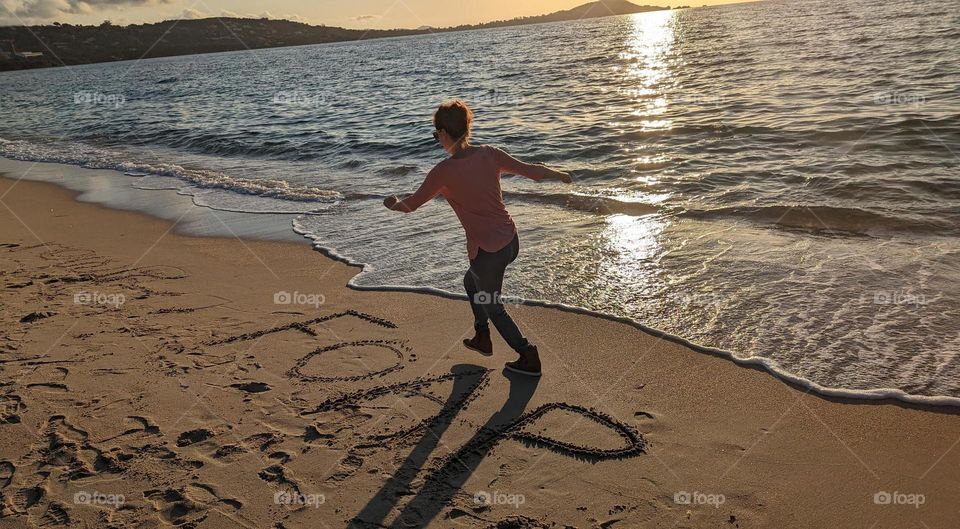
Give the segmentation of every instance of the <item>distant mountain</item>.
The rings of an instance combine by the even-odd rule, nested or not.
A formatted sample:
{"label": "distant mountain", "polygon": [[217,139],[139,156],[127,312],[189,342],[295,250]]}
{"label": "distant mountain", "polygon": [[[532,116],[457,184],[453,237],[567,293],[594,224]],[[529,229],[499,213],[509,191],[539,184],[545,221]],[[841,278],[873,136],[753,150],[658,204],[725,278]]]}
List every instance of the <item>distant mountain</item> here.
{"label": "distant mountain", "polygon": [[566,21],[617,15],[633,14],[635,13],[668,9],[660,6],[640,6],[626,0],[599,0],[575,7],[571,9],[537,17],[531,17],[524,19],[528,23],[545,22]]}
{"label": "distant mountain", "polygon": [[574,8],[545,15],[446,28],[421,27],[417,29],[373,30],[355,30],[321,25],[317,26],[284,20],[233,18],[211,18],[196,20],[171,20],[148,24],[117,26],[106,22],[98,26],[58,24],[27,27],[23,26],[0,27],[0,71],[159,57],[290,46],[478,29],[575,20],[667,9],[663,7],[637,5],[625,0],[598,0]]}
{"label": "distant mountain", "polygon": [[516,18],[507,20],[450,28],[456,30],[463,30],[493,27],[501,27],[530,24],[569,21],[619,15],[623,15],[651,11],[668,10],[669,7],[638,5],[626,0],[599,0],[581,5],[573,8],[544,15]]}

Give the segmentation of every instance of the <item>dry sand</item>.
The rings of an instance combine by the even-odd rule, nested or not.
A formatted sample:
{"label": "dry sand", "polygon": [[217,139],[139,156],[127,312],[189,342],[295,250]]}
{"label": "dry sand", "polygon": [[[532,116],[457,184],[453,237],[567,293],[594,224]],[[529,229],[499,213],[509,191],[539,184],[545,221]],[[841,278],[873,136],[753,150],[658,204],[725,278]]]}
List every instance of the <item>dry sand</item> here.
{"label": "dry sand", "polygon": [[[776,378],[603,319],[535,307],[512,308],[520,326],[540,347],[546,374],[539,383],[502,373],[502,363],[514,358],[498,338],[494,357],[479,356],[459,344],[472,328],[467,303],[419,294],[352,291],[344,286],[357,269],[327,259],[305,245],[179,236],[170,222],[75,202],[69,193],[51,185],[0,180],[0,280],[2,315],[0,330],[0,527],[191,527],[204,528],[477,527],[783,527],[954,528],[960,507],[960,420],[955,409],[922,408],[892,401],[860,402],[821,398]],[[275,304],[277,292],[299,293],[301,301],[325,301],[321,306]]]}

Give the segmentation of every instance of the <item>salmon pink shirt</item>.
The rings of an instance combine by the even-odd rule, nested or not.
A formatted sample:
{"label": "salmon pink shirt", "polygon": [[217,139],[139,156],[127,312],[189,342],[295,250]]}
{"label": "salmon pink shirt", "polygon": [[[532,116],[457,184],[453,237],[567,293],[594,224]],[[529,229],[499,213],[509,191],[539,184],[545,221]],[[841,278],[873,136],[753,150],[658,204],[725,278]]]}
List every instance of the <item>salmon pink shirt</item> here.
{"label": "salmon pink shirt", "polygon": [[475,259],[480,249],[489,252],[496,252],[511,242],[517,232],[516,227],[504,204],[500,182],[501,174],[505,173],[521,175],[539,181],[537,175],[523,174],[523,164],[498,148],[484,146],[476,148],[473,153],[463,158],[448,158],[433,168],[417,191],[401,202],[412,212],[439,194],[443,195],[456,214],[465,230],[469,259]]}

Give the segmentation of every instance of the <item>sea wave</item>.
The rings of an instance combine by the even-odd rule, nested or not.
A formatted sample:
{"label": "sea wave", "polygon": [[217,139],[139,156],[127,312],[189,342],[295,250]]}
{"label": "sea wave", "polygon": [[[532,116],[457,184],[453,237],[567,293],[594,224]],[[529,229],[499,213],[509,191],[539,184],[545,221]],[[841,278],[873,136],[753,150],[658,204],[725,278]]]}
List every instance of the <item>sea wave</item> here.
{"label": "sea wave", "polygon": [[796,204],[794,205],[776,205],[756,207],[724,207],[709,209],[692,209],[684,211],[681,216],[703,220],[736,219],[788,228],[827,232],[838,232],[869,235],[885,232],[897,232],[917,234],[951,235],[958,233],[957,226],[951,223],[929,219],[912,219],[901,215],[896,217],[862,208]]}
{"label": "sea wave", "polygon": [[568,208],[574,210],[601,215],[622,214],[636,216],[640,216],[661,212],[661,208],[656,205],[636,200],[632,200],[599,195],[576,193],[542,193],[520,192],[504,192],[505,201],[518,200],[531,203]]}
{"label": "sea wave", "polygon": [[177,164],[136,161],[118,152],[92,147],[77,143],[58,144],[48,143],[36,143],[24,140],[8,140],[0,137],[0,156],[21,161],[59,163],[78,166],[90,169],[106,169],[118,171],[134,177],[155,176],[173,177],[187,185],[202,189],[218,189],[240,194],[304,203],[303,212],[336,205],[343,199],[339,191],[310,186],[299,186],[280,180],[237,178],[214,170],[186,168]]}

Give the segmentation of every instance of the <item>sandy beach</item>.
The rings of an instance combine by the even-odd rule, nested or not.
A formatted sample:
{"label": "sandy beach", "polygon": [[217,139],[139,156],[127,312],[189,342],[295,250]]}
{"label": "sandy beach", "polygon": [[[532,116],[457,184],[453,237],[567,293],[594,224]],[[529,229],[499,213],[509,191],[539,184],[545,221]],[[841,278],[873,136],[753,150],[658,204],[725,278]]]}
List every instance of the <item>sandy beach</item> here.
{"label": "sandy beach", "polygon": [[784,527],[953,528],[960,498],[960,419],[955,408],[908,405],[897,401],[851,401],[827,398],[787,384],[760,369],[745,368],[602,318],[528,306],[511,308],[520,326],[540,348],[545,374],[540,382],[502,373],[502,364],[515,358],[496,336],[494,357],[485,357],[463,348],[460,341],[472,331],[467,303],[423,294],[355,291],[345,285],[359,270],[327,258],[303,244],[189,237],[178,234],[172,222],[73,201],[71,194],[51,184],[0,179],[0,280],[2,311],[0,330],[0,527],[189,528],[492,527]]}

